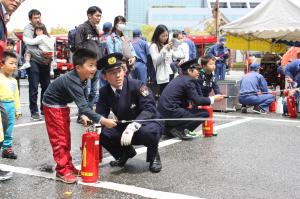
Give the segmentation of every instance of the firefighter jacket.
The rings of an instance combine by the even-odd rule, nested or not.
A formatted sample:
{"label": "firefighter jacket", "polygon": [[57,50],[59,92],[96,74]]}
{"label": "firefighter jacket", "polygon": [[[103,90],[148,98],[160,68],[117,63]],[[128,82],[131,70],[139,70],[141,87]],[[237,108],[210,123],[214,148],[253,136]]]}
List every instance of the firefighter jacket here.
{"label": "firefighter jacket", "polygon": [[119,94],[115,93],[112,87],[108,84],[100,89],[99,98],[96,108],[96,112],[106,117],[109,115],[110,111],[112,111],[118,120],[145,120],[149,119],[160,118],[160,115],[156,108],[155,101],[150,89],[145,86],[141,81],[125,77],[124,81],[123,86]]}
{"label": "firefighter jacket", "polygon": [[297,83],[297,87],[299,87],[300,85],[300,59],[297,59],[295,60],[290,63],[286,65],[285,70],[285,75],[290,77],[291,78]]}
{"label": "firefighter jacket", "polygon": [[215,62],[218,63],[225,63],[229,56],[227,47],[224,46],[220,44],[216,44],[214,45],[213,45],[210,49],[208,53],[208,56],[213,57],[219,57],[220,59]]}
{"label": "firefighter jacket", "polygon": [[209,97],[204,97],[199,88],[197,91],[197,81],[193,79],[187,75],[179,75],[168,84],[162,93],[159,99],[158,108],[160,114],[164,117],[178,118],[182,118],[186,114],[187,110],[186,110],[188,106],[192,103],[195,105],[210,105],[211,101]]}
{"label": "firefighter jacket", "polygon": [[259,92],[268,92],[267,82],[266,81],[264,77],[260,74],[254,71],[251,71],[251,72],[245,75],[242,79],[240,83],[240,93],[241,95],[246,94],[255,94]]}

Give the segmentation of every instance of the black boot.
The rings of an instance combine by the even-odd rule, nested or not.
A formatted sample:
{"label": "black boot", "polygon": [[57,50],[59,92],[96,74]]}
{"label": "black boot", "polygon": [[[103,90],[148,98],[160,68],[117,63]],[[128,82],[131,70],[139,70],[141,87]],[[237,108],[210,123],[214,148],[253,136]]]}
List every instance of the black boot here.
{"label": "black boot", "polygon": [[113,167],[117,166],[122,167],[124,166],[129,158],[132,158],[137,154],[134,148],[131,145],[131,148],[130,146],[126,152],[124,152],[124,154],[122,156],[114,161],[112,161],[111,160],[110,165]]}
{"label": "black boot", "polygon": [[149,169],[151,172],[156,173],[160,172],[162,168],[162,166],[159,153],[158,151],[153,161],[151,163],[150,161]]}

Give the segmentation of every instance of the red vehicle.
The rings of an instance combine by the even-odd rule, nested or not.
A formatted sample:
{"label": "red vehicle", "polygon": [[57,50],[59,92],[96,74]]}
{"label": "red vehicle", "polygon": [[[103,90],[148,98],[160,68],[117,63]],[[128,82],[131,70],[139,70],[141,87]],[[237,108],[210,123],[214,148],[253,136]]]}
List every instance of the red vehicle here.
{"label": "red vehicle", "polygon": [[217,43],[217,37],[213,36],[191,36],[193,35],[187,37],[189,38],[195,43],[197,52],[197,57],[199,57],[205,55],[207,50],[213,45],[216,43]]}
{"label": "red vehicle", "polygon": [[56,35],[56,40],[55,47],[56,51],[55,56],[56,68],[54,63],[54,78],[58,77],[61,74],[63,74],[73,69],[73,65],[74,64],[70,63],[70,51],[68,47],[68,36],[66,35]]}
{"label": "red vehicle", "polygon": [[[67,35],[54,35],[56,38],[55,48],[55,52],[52,57],[52,61],[51,66],[53,69],[54,74],[52,74],[54,78],[58,77],[58,76],[67,72],[73,69],[73,65],[70,61],[70,52],[68,48],[68,39]],[[22,42],[18,42],[16,46],[17,46],[17,51],[20,55],[24,54],[22,45],[24,45],[24,43]],[[15,34],[17,38],[21,41],[23,41],[23,33],[21,32],[16,32]]]}

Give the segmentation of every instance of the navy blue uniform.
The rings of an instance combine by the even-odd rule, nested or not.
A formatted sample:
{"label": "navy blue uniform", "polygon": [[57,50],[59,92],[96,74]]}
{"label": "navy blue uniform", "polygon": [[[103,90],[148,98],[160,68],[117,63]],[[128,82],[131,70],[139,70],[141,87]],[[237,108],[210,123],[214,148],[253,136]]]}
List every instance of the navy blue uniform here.
{"label": "navy blue uniform", "polygon": [[221,94],[219,86],[218,86],[216,78],[214,74],[213,73],[209,74],[207,74],[203,71],[201,71],[201,72],[198,79],[198,83],[201,89],[202,93],[204,97],[208,97],[211,91],[213,90],[215,95],[220,94]]}
{"label": "navy blue uniform", "polygon": [[133,38],[132,45],[137,55],[137,59],[135,64],[135,68],[132,72],[132,76],[134,79],[138,79],[142,81],[145,85],[147,82],[147,58],[149,54],[149,47],[146,41],[143,40],[139,37]]}
{"label": "navy blue uniform", "polygon": [[225,80],[226,64],[226,58],[227,60],[229,56],[228,51],[228,50],[225,46],[220,44],[215,44],[217,45],[212,46],[208,54],[208,56],[212,56],[221,58],[220,59],[216,61],[216,67],[215,71],[216,77],[218,80]]}
{"label": "navy blue uniform", "polygon": [[[111,110],[119,121],[122,120],[143,120],[160,118],[160,115],[156,108],[154,98],[149,89],[138,80],[125,78],[119,99],[109,84],[100,89],[100,96],[96,108],[96,112],[107,118]],[[143,125],[138,131],[134,133],[131,144],[134,145],[143,145],[147,147],[147,162],[153,161],[158,151],[158,144],[164,127],[164,123],[160,121],[161,122],[137,122]],[[101,134],[101,145],[110,152],[115,159],[119,158],[132,146],[121,146],[121,136],[127,125],[128,124],[118,124],[117,127],[109,129],[104,127]]]}
{"label": "navy blue uniform", "polygon": [[299,88],[300,82],[300,59],[297,59],[288,64],[287,65],[285,68],[285,75],[290,77],[291,78],[296,82],[297,82]]}
{"label": "navy blue uniform", "polygon": [[[201,89],[197,89],[197,82],[187,75],[180,75],[170,82],[161,94],[158,105],[158,109],[163,118],[185,118],[204,117],[208,117],[208,112],[203,110],[195,109],[188,109],[187,107],[192,103],[197,106],[198,105],[209,105],[212,103],[208,97],[203,97],[203,94],[201,93]],[[166,127],[171,128],[175,128],[180,131],[182,131],[185,129],[193,130],[203,122],[201,121],[166,121]]]}
{"label": "navy blue uniform", "polygon": [[269,105],[273,102],[274,98],[274,96],[270,94],[266,94],[258,95],[258,92],[264,92],[264,93],[268,92],[267,83],[263,76],[260,74],[254,71],[252,71],[244,76],[241,81],[240,84],[240,94],[239,101],[242,105],[259,106],[266,111],[268,110]]}

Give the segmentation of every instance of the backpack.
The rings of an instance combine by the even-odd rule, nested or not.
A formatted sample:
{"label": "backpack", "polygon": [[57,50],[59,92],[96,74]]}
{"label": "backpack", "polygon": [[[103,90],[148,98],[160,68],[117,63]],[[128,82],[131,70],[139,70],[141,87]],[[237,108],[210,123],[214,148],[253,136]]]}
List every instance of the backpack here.
{"label": "backpack", "polygon": [[158,100],[159,92],[159,87],[156,80],[156,69],[153,63],[152,58],[150,54],[148,54],[147,57],[147,65],[146,63],[147,69],[147,78],[148,80],[147,85],[151,90],[156,100]]}
{"label": "backpack", "polygon": [[76,50],[76,42],[75,40],[77,27],[74,27],[76,28],[70,30],[68,33],[68,46],[72,53],[73,52]]}
{"label": "backpack", "polygon": [[108,47],[106,37],[103,35],[102,35],[99,40],[100,44],[99,42],[99,55],[100,59],[105,56],[109,54],[108,51]]}
{"label": "backpack", "polygon": [[152,58],[150,54],[148,54],[147,57],[147,65],[146,63],[147,69],[148,83],[152,84],[156,84],[157,83],[156,80],[156,69],[153,63]]}

